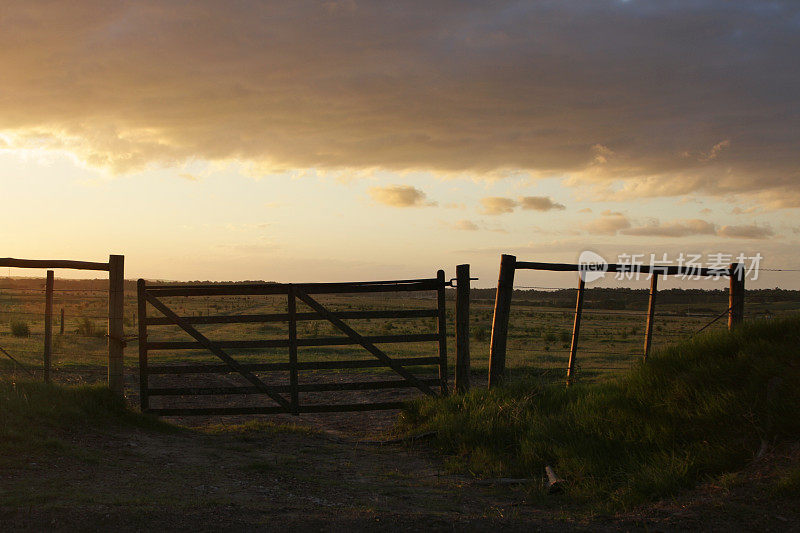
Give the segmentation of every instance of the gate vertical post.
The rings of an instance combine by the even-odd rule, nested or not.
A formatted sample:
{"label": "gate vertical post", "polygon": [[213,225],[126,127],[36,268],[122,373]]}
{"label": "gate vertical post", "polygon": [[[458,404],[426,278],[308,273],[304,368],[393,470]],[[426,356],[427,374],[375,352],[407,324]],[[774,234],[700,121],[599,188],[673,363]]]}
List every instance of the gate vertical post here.
{"label": "gate vertical post", "polygon": [[469,333],[470,264],[463,264],[456,267],[457,288],[455,317],[456,323],[456,353],[455,386],[456,391],[460,393],[468,392],[470,385],[470,342]]}
{"label": "gate vertical post", "polygon": [[567,378],[566,383],[568,387],[571,384],[574,377],[576,358],[577,351],[583,302],[585,283],[582,275],[580,278],[577,297],[573,331],[567,371]]}
{"label": "gate vertical post", "polygon": [[65,323],[64,325],[65,317],[65,312],[63,306],[60,310],[60,335],[64,335],[65,329]]}
{"label": "gate vertical post", "polygon": [[652,343],[652,334],[657,291],[657,285],[658,275],[651,271],[651,283],[649,297],[646,328],[644,344],[643,359],[647,361]]}
{"label": "gate vertical post", "polygon": [[729,302],[728,325],[728,329],[732,330],[742,323],[744,314],[745,282],[744,275],[744,265],[737,263],[730,264],[730,268]]}
{"label": "gate vertical post", "polygon": [[49,384],[50,378],[52,352],[52,318],[53,302],[54,272],[48,269],[46,276],[45,312],[44,337],[43,369],[44,373],[44,381]]}
{"label": "gate vertical post", "polygon": [[298,373],[297,362],[297,352],[298,348],[297,337],[297,326],[296,297],[294,285],[289,284],[287,293],[288,295],[287,305],[289,333],[289,351],[290,373],[290,389],[292,414],[299,415]]}
{"label": "gate vertical post", "polygon": [[502,254],[494,311],[490,344],[488,388],[492,388],[501,384],[505,371],[506,352],[508,328],[516,262],[516,257],[512,255]]}
{"label": "gate vertical post", "polygon": [[148,354],[147,341],[147,304],[145,295],[146,289],[146,281],[138,278],[137,285],[138,330],[139,371],[140,407],[142,412],[146,412],[149,408],[148,383],[148,375],[147,358]]}
{"label": "gate vertical post", "polygon": [[445,289],[445,274],[444,270],[438,270],[437,275],[437,294],[438,322],[437,331],[439,338],[438,344],[439,366],[439,378],[441,386],[441,394],[445,396],[448,392],[447,377],[447,349],[446,326],[446,312]]}
{"label": "gate vertical post", "polygon": [[109,255],[109,298],[108,321],[108,385],[113,392],[120,396],[124,396],[124,327],[123,323],[124,313],[124,255]]}

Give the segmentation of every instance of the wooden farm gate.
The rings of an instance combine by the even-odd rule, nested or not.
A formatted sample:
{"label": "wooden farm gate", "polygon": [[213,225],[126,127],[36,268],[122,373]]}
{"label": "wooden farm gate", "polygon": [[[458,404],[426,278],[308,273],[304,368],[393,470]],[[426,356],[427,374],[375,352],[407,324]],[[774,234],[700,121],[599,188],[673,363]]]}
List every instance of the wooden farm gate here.
{"label": "wooden farm gate", "polygon": [[[160,415],[227,415],[359,411],[400,408],[404,402],[395,401],[344,403],[305,403],[300,401],[300,393],[408,388],[416,389],[428,395],[447,394],[447,373],[445,287],[451,286],[440,269],[436,278],[368,282],[287,284],[260,283],[256,284],[153,285],[139,279],[138,284],[140,398],[142,411]],[[286,295],[286,313],[192,316],[181,316],[162,300],[167,297],[264,296]],[[316,295],[413,292],[434,290],[436,307],[419,309],[364,310],[331,311]],[[194,326],[210,324],[255,324],[276,322],[288,323],[288,337],[256,340],[213,340]],[[362,335],[344,321],[352,319],[414,319],[435,318],[435,326],[430,333],[391,335]],[[402,380],[302,382],[301,371],[360,369],[385,367]],[[156,396],[193,398],[217,395],[258,395],[258,405],[201,407],[182,405],[152,407],[150,399]],[[298,347],[358,345],[372,355],[367,359],[298,361]],[[168,376],[174,378],[203,376],[209,378],[221,374],[239,376],[249,383],[244,386],[151,386],[150,376]],[[151,352],[176,351],[181,350],[206,350],[219,359],[220,363],[152,364],[148,361]],[[377,345],[389,343],[429,343],[435,343],[436,355],[393,358]],[[256,350],[268,348],[287,348],[286,361],[255,362],[238,360],[234,350]],[[298,338],[297,322],[324,320],[344,336]],[[148,340],[154,326],[176,326],[191,337],[192,341]],[[288,383],[275,383],[265,377],[288,372]],[[414,374],[425,368],[429,371],[438,369],[438,377],[424,377]],[[297,312],[298,299],[312,310],[308,312]],[[148,316],[148,306],[158,311],[161,316]]]}

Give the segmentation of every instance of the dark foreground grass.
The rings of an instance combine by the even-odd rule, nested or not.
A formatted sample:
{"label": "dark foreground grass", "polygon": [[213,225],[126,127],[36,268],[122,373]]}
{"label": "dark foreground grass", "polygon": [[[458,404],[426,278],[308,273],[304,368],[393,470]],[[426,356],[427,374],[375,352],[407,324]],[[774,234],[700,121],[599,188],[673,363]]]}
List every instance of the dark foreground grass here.
{"label": "dark foreground grass", "polygon": [[[437,430],[437,446],[453,456],[452,466],[483,476],[541,478],[545,465],[551,465],[567,482],[567,498],[605,510],[619,510],[675,493],[704,479],[741,468],[753,459],[763,441],[800,440],[800,317],[777,321],[746,324],[732,334],[725,332],[704,336],[662,351],[617,380],[596,384],[560,385],[514,382],[494,391],[474,390],[467,395],[416,401],[401,415],[401,424],[410,429]],[[790,491],[796,480],[789,479],[786,488]]]}
{"label": "dark foreground grass", "polygon": [[103,386],[63,386],[12,380],[0,380],[0,465],[18,462],[22,456],[38,455],[50,451],[61,453],[80,452],[67,437],[89,431],[94,433],[121,427],[139,427],[162,431],[175,431],[175,427],[131,410],[122,399]]}

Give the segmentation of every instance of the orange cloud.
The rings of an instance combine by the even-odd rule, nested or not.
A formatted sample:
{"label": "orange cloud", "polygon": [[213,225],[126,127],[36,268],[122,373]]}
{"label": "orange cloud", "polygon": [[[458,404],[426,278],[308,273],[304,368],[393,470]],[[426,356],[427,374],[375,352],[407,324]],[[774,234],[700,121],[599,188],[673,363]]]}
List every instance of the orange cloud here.
{"label": "orange cloud", "polygon": [[435,202],[425,202],[426,196],[424,192],[412,186],[397,185],[382,187],[374,187],[369,189],[368,192],[374,201],[386,205],[394,207],[415,207],[435,205]]}

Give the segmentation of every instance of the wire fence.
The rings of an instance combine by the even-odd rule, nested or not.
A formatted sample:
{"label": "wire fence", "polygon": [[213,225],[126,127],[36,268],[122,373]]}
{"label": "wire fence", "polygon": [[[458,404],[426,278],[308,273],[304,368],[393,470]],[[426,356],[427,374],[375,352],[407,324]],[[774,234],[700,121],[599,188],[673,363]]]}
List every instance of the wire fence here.
{"label": "wire fence", "polygon": [[[534,284],[516,286],[509,326],[507,365],[511,371],[563,379],[569,357],[575,311],[576,289]],[[601,379],[618,374],[642,359],[647,318],[647,290],[623,288],[586,289],[578,347],[577,375],[579,379]],[[63,382],[97,382],[106,380],[108,295],[106,282],[88,285],[81,281],[56,279],[54,291],[52,333],[52,380]],[[0,374],[43,376],[45,285],[43,279],[0,278]],[[705,333],[727,329],[727,291],[661,290],[653,321],[652,352]],[[281,312],[286,301],[279,299],[231,296],[194,299],[175,297],[170,305],[183,316],[197,316]],[[491,337],[493,290],[474,290],[470,315],[471,357],[474,372],[479,375],[488,369],[489,341]],[[750,290],[746,292],[745,320],[769,320],[800,311],[800,291],[771,289]],[[123,323],[128,341],[126,363],[130,374],[135,374],[137,364],[135,335],[138,323],[135,290],[130,284],[126,287]],[[266,332],[281,335],[280,324],[254,324],[227,330],[225,325],[204,326],[236,339],[263,338]],[[343,309],[381,309],[388,304],[383,298],[364,297],[332,303]],[[393,333],[391,320],[361,326],[377,334]],[[795,271],[782,269],[788,284]],[[449,353],[455,357],[454,340],[451,335]],[[399,304],[415,307],[414,297]],[[326,327],[309,323],[300,327]],[[448,309],[451,325],[453,309]]]}
{"label": "wire fence", "polygon": [[[506,364],[511,373],[526,376],[533,374],[556,380],[563,380],[567,369],[573,334],[577,289],[548,286],[544,284],[521,284],[514,287],[506,352]],[[605,379],[631,367],[643,359],[647,326],[649,289],[623,288],[585,288],[577,350],[576,378],[586,380]],[[675,344],[711,332],[727,330],[729,307],[727,290],[667,289],[658,292],[652,328],[651,354]],[[768,320],[800,312],[800,290],[756,289],[746,291],[744,320]],[[476,319],[490,329],[491,315],[478,311]],[[774,268],[771,272],[785,272],[787,285],[796,270]]]}

